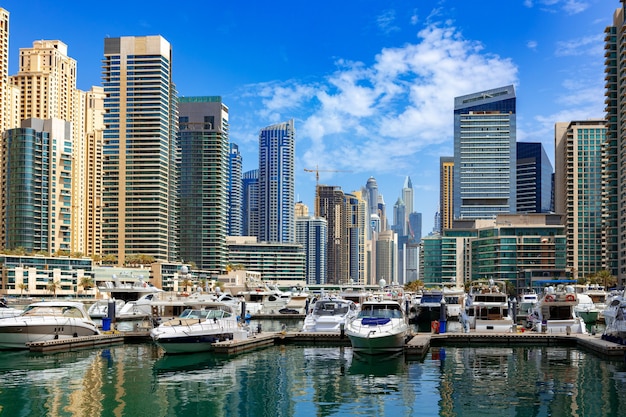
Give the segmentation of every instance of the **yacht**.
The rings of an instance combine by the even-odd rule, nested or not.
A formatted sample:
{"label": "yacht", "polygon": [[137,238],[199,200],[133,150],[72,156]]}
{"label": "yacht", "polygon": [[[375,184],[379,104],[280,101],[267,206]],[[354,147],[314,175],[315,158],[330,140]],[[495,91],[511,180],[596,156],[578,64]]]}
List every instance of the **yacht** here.
{"label": "yacht", "polygon": [[220,341],[231,340],[245,340],[248,336],[248,329],[237,320],[237,311],[229,304],[218,302],[205,302],[188,306],[179,317],[164,322],[150,331],[150,335],[154,342],[167,353],[186,353],[208,351],[212,349],[212,344]]}
{"label": "yacht", "polygon": [[529,321],[533,323],[534,330],[542,332],[553,333],[573,333],[586,334],[587,330],[583,319],[576,314],[575,310],[578,300],[573,286],[569,285],[558,284],[556,287],[552,286],[546,287],[542,295],[533,312],[529,317]]}
{"label": "yacht", "polygon": [[587,324],[596,324],[600,311],[590,296],[585,293],[576,293],[577,303],[574,307],[574,311],[575,315],[579,317]]}
{"label": "yacht", "polygon": [[45,301],[29,304],[18,317],[17,316],[0,320],[0,349],[28,349],[27,343],[72,338],[97,335],[100,333],[96,325],[90,318],[83,303],[71,301]]}
{"label": "yacht", "polygon": [[475,281],[471,283],[465,317],[469,324],[469,328],[478,331],[512,332],[513,328],[514,322],[509,309],[508,297],[506,293],[506,283],[503,281],[496,281],[492,279],[488,281]]}
{"label": "yacht", "polygon": [[23,310],[12,307],[9,307],[6,303],[4,299],[0,299],[0,319],[13,317],[17,316],[23,312]]}
{"label": "yacht", "polygon": [[346,322],[355,318],[358,314],[359,308],[356,303],[350,300],[346,300],[338,298],[327,297],[316,301],[310,309],[310,312],[306,315],[303,326],[302,331],[307,332],[341,333],[345,328]]}
{"label": "yacht", "polygon": [[430,328],[432,322],[440,320],[441,316],[441,304],[444,299],[444,293],[442,289],[423,289],[419,304],[417,307],[417,314],[414,320],[420,327],[426,327]]}
{"label": "yacht", "polygon": [[621,344],[626,344],[626,289],[621,294],[615,296],[610,300],[609,304],[603,312],[605,323],[605,329],[602,336],[602,339]]}
{"label": "yacht", "polygon": [[446,305],[447,319],[458,320],[461,313],[465,308],[466,298],[466,294],[464,288],[460,287],[444,287],[443,294]]}
{"label": "yacht", "polygon": [[539,300],[539,297],[536,291],[531,289],[526,289],[519,297],[519,302],[517,308],[517,317],[518,321],[526,321],[530,313],[531,314]]}
{"label": "yacht", "polygon": [[363,303],[357,317],[346,323],[346,334],[349,338],[354,351],[364,353],[371,354],[402,351],[408,334],[409,329],[404,311],[397,301],[389,300],[372,300]]}

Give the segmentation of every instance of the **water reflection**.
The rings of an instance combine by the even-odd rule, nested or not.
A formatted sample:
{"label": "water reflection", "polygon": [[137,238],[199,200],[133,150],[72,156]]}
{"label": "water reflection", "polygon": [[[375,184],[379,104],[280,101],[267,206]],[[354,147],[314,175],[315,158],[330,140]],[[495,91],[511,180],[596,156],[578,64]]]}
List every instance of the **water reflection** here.
{"label": "water reflection", "polygon": [[404,356],[357,355],[348,347],[319,347],[281,346],[266,348],[231,357],[202,353],[186,355],[166,355],[153,344],[131,344],[104,349],[52,354],[35,354],[27,352],[0,352],[0,416],[266,416],[329,416],[352,415],[403,416],[547,416],[551,415],[586,416],[617,416],[626,406],[626,365],[622,362],[607,361],[585,352],[570,348],[540,347],[498,348],[481,347],[432,349],[423,361],[406,361]]}

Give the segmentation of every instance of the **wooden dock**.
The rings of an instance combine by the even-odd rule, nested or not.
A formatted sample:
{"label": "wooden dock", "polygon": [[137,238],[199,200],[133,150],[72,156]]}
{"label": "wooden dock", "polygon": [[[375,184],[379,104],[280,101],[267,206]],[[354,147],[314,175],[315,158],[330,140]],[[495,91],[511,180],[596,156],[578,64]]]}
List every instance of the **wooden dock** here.
{"label": "wooden dock", "polygon": [[[407,341],[403,350],[407,357],[423,359],[431,348],[451,346],[463,347],[478,346],[568,346],[581,348],[606,357],[626,359],[626,346],[603,340],[600,335],[526,332],[522,333],[507,333],[473,332],[467,333],[446,333],[442,334],[422,333],[413,334]],[[284,332],[272,332],[256,333],[244,340],[233,340],[214,343],[212,347],[216,353],[235,354],[273,345],[296,344],[323,346],[351,346],[347,336],[335,333],[307,332]],[[38,352],[65,351],[141,341],[142,342],[151,341],[148,332],[133,332],[129,334],[123,333],[112,333],[93,336],[30,343],[28,346],[31,351]]]}
{"label": "wooden dock", "polygon": [[119,344],[123,344],[125,340],[123,335],[110,333],[112,334],[104,334],[71,338],[51,340],[38,342],[32,342],[27,345],[31,352],[44,352],[67,351],[105,346]]}

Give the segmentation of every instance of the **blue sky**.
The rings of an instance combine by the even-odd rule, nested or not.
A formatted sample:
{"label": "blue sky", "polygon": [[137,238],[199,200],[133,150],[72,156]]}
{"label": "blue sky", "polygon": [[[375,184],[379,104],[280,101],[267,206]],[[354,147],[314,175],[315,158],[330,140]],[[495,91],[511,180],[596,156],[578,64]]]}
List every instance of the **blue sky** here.
{"label": "blue sky", "polygon": [[415,190],[415,210],[423,214],[423,235],[431,231],[439,197],[439,156],[453,155],[453,97],[511,84],[515,84],[517,97],[518,141],[542,142],[553,162],[555,122],[604,117],[604,29],[611,24],[614,11],[622,4],[617,0],[419,0],[259,1],[255,0],[215,1],[60,1],[1,0],[0,5],[11,13],[9,74],[17,73],[19,48],[32,46],[34,39],[59,39],[68,45],[68,53],[78,64],[78,88],[85,90],[99,84],[104,37],[163,35],[173,46],[173,76],[180,96],[219,95],[229,108],[231,141],[240,145],[246,171],[258,167],[258,135],[260,128],[293,118],[296,126],[296,197],[313,209],[315,175],[303,169],[338,170],[350,172],[320,172],[320,183],[339,186],[347,193],[362,188],[370,176],[375,177],[391,216],[393,205],[400,195],[405,176],[410,176]]}

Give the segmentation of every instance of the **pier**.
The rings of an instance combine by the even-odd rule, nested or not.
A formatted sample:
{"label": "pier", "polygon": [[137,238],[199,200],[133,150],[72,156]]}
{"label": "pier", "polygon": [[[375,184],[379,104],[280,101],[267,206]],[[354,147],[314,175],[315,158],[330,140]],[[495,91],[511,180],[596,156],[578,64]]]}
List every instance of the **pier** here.
{"label": "pier", "polygon": [[[408,338],[404,348],[405,357],[423,359],[432,347],[454,346],[459,347],[482,346],[567,346],[580,348],[606,357],[626,359],[626,346],[601,339],[600,335],[553,333],[533,333],[529,332],[519,333],[472,332],[468,333],[417,333]],[[296,344],[323,346],[351,346],[347,336],[334,333],[292,332],[257,332],[244,340],[215,342],[212,346],[216,353],[227,354],[236,354],[273,345]],[[147,342],[151,340],[147,332],[132,332],[128,334],[118,332],[100,335],[31,343],[27,346],[31,351],[38,352],[65,351],[141,341]]]}

